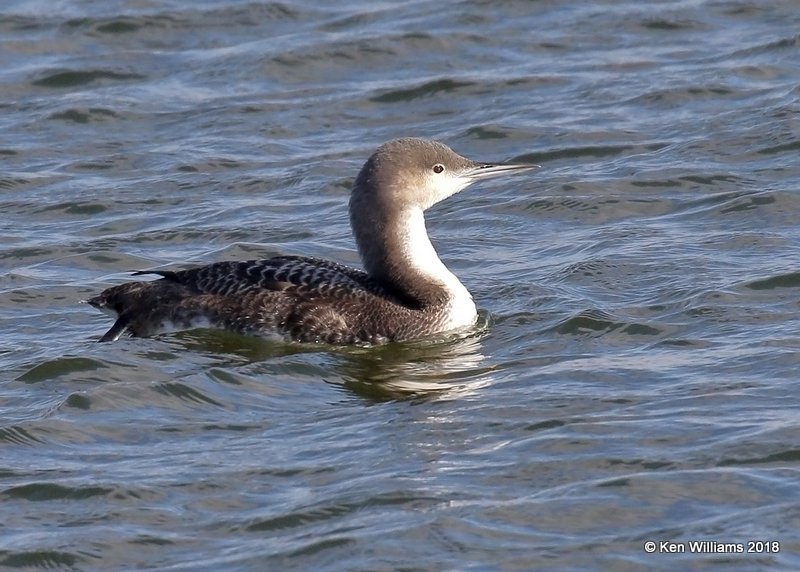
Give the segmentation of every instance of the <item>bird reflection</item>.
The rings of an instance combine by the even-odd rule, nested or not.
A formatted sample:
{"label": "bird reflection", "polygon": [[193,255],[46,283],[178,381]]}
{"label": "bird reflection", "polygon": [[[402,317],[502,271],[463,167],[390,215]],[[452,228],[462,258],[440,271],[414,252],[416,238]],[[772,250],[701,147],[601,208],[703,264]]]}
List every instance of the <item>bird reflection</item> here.
{"label": "bird reflection", "polygon": [[324,353],[330,374],[322,377],[322,381],[373,402],[407,399],[449,398],[472,392],[488,383],[486,373],[493,371],[482,352],[482,340],[487,330],[488,316],[480,311],[477,327],[459,336],[450,335],[405,343],[395,343],[371,347],[338,347],[307,344],[287,344],[216,330],[197,329],[168,336],[164,341],[180,345],[183,349],[214,355],[228,363],[217,365],[231,367],[261,363],[265,364],[282,358]]}
{"label": "bird reflection", "polygon": [[488,383],[486,374],[492,370],[482,352],[482,339],[486,330],[486,315],[480,314],[481,328],[468,334],[455,338],[431,339],[402,344],[393,344],[372,348],[355,348],[339,354],[339,379],[331,382],[337,384],[361,397],[376,401],[381,401],[414,398],[446,398],[471,392]]}

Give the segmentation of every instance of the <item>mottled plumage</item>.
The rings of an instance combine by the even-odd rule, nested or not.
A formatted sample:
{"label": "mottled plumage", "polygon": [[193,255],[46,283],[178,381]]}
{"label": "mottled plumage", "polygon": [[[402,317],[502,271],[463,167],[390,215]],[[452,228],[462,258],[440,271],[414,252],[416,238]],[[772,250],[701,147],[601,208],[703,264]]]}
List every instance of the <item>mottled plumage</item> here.
{"label": "mottled plumage", "polygon": [[[114,310],[125,328],[134,336],[148,336],[164,331],[202,326],[216,327],[247,334],[277,334],[297,341],[339,344],[375,343],[418,337],[424,324],[418,318],[426,311],[372,279],[363,271],[322,259],[286,256],[269,259],[238,262],[222,262],[187,270],[140,272],[135,274],[156,274],[163,277],[155,282],[131,282],[110,288],[88,302],[93,305]],[[120,331],[111,331],[105,340],[117,338]]]}
{"label": "mottled plumage", "polygon": [[181,271],[147,271],[134,274],[158,274],[162,279],[146,282],[131,282],[109,288],[87,302],[118,317],[116,322],[100,341],[114,340],[126,332],[134,336],[149,336],[165,331],[204,327],[222,328],[240,333],[280,337],[294,341],[336,344],[372,344],[413,339],[471,325],[477,316],[472,298],[460,282],[440,261],[425,232],[423,211],[482,176],[535,167],[531,165],[488,165],[475,163],[456,154],[440,143],[418,139],[399,139],[381,146],[361,169],[350,202],[351,224],[367,272],[322,259],[291,256],[240,262],[221,262]]}

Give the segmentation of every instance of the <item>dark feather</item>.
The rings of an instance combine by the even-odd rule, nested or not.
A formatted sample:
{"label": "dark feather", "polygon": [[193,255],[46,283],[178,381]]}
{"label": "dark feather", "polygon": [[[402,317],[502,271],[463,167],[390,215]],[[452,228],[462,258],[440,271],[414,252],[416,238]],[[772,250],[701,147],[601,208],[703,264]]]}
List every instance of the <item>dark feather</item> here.
{"label": "dark feather", "polygon": [[101,341],[117,339],[125,329],[135,336],[146,336],[162,331],[167,327],[190,328],[201,322],[242,333],[279,334],[298,341],[338,343],[373,343],[396,339],[404,339],[417,335],[425,324],[420,322],[420,306],[415,302],[395,293],[360,270],[322,259],[290,256],[239,262],[222,262],[179,271],[137,271],[136,276],[152,274],[162,278],[149,282],[131,282],[110,288],[88,301],[95,307],[113,310],[121,316]]}

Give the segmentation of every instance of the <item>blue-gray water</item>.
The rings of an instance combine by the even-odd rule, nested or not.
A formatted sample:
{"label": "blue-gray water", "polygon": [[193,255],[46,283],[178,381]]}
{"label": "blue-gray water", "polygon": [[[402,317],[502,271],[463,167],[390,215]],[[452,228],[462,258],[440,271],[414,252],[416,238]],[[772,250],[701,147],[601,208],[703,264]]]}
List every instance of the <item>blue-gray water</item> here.
{"label": "blue-gray water", "polygon": [[[792,1],[418,2],[316,2],[10,0],[0,13],[0,570],[332,570],[800,570],[800,155],[800,8]],[[478,184],[429,212],[428,225],[443,258],[474,294],[488,324],[468,339],[350,350],[279,345],[205,331],[95,345],[111,321],[80,301],[142,268],[286,254],[313,255],[358,264],[345,213],[350,185],[362,162],[380,142],[402,135],[436,137],[476,160],[531,160],[544,166],[539,172]],[[779,542],[776,553],[693,554],[646,553],[645,541]]]}

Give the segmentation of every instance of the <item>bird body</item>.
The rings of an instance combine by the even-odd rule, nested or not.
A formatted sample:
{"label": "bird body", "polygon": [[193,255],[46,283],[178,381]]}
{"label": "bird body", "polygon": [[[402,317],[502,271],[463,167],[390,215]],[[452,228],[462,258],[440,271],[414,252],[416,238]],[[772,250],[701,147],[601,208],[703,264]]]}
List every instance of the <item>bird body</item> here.
{"label": "bird body", "polygon": [[506,172],[532,169],[535,165],[491,165],[472,162],[438,142],[407,137],[383,144],[367,161],[357,177],[350,201],[351,224],[365,269],[361,270],[323,259],[284,255],[272,259],[216,263],[180,271],[143,271],[134,274],[157,274],[161,279],[145,282],[131,282],[111,287],[87,302],[116,316],[116,322],[100,341],[112,341],[127,333],[134,336],[149,336],[169,331],[205,327],[220,328],[246,334],[332,344],[372,344],[409,340],[473,326],[477,317],[476,305],[467,289],[443,264],[431,243],[425,227],[424,210],[480,178]]}

